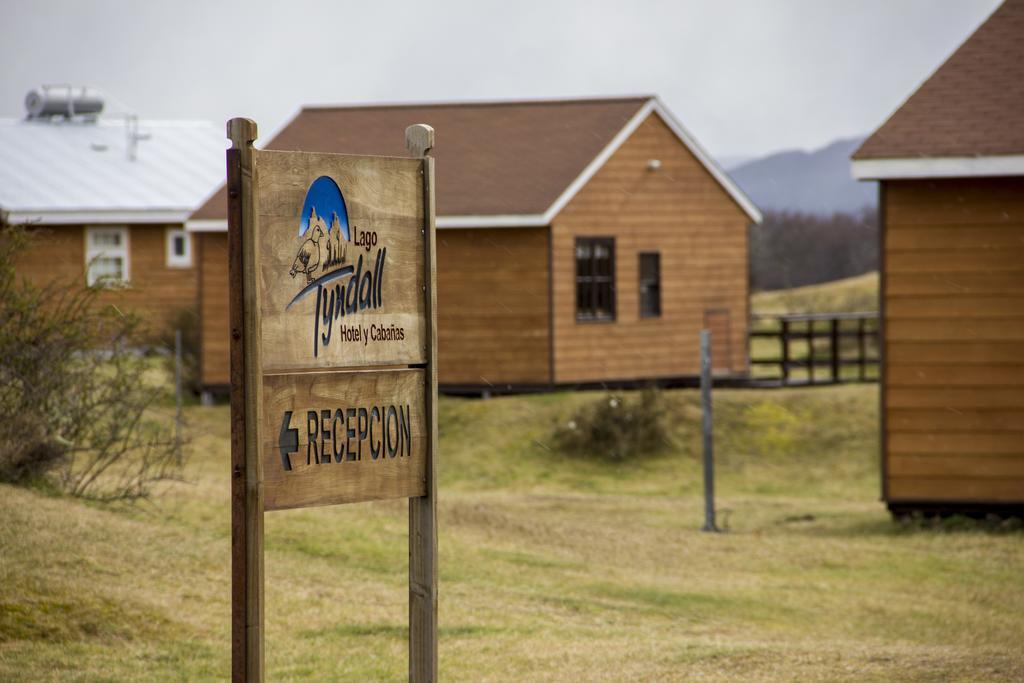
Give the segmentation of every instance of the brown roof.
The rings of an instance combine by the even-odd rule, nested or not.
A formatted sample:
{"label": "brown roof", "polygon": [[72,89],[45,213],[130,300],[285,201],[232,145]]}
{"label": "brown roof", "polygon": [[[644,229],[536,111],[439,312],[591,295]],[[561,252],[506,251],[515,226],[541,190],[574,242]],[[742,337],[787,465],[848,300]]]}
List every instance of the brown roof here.
{"label": "brown roof", "polygon": [[1004,155],[1024,153],[1024,0],[1006,0],[972,36],[853,154],[854,159]]}
{"label": "brown roof", "polygon": [[[427,123],[437,130],[437,146],[432,154],[437,160],[437,215],[542,215],[648,101],[651,97],[519,102],[335,107],[306,107],[262,149],[269,149],[405,156],[404,129],[414,123]],[[190,220],[225,219],[227,202],[223,187],[192,215]]]}

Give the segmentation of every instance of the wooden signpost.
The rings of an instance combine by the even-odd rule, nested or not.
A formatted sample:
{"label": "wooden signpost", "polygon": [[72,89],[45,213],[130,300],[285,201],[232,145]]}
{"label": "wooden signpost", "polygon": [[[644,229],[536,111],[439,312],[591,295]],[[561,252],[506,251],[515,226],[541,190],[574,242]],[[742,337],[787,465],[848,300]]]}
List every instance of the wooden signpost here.
{"label": "wooden signpost", "polygon": [[435,458],[437,439],[435,236],[433,130],[422,124],[406,129],[406,142],[413,159],[256,150],[256,123],[239,117],[228,122],[228,164],[231,362],[232,475],[232,666],[234,681],[263,681],[264,669],[263,513],[268,510],[349,503],[390,498],[409,498],[409,680],[437,681],[437,567]]}

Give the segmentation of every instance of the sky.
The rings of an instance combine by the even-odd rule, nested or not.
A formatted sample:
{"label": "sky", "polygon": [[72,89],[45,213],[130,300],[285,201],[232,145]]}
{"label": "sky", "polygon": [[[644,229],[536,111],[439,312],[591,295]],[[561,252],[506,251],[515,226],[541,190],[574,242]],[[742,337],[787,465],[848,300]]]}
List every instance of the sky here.
{"label": "sky", "polygon": [[431,0],[422,2],[277,0],[222,1],[216,0],[0,0],[0,117],[22,117],[25,93],[47,82],[99,87],[114,104],[107,109],[134,112],[144,119],[204,119],[219,123],[237,115],[256,119],[262,137],[269,136],[304,104],[520,99],[657,93],[703,146],[724,163],[786,149],[816,149],[835,139],[871,133],[997,7],[998,0],[684,0],[661,2]]}

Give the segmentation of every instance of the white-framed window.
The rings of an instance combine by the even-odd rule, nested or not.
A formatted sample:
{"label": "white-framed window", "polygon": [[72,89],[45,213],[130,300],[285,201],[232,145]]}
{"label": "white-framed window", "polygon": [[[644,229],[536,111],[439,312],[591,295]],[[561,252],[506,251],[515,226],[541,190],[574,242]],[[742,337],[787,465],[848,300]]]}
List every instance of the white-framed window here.
{"label": "white-framed window", "polygon": [[188,268],[193,265],[192,254],[191,236],[187,231],[182,228],[168,228],[166,231],[166,266],[169,268]]}
{"label": "white-framed window", "polygon": [[87,282],[89,286],[98,285],[114,285],[127,283],[129,279],[129,228],[122,226],[115,227],[105,226],[103,227],[87,227],[85,233],[85,260],[87,271]]}

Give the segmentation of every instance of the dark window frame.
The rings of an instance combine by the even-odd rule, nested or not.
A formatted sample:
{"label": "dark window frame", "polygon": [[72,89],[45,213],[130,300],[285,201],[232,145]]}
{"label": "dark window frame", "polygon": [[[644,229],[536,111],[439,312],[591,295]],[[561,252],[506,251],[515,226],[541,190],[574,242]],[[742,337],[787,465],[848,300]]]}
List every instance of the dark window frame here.
{"label": "dark window frame", "polygon": [[176,234],[172,236],[172,253],[175,258],[184,259],[188,257],[186,238],[183,234]]}
{"label": "dark window frame", "polygon": [[[584,323],[607,323],[616,321],[616,287],[615,238],[604,236],[579,236],[575,238],[573,253],[576,289],[576,321]],[[597,275],[598,260],[594,255],[594,246],[604,246],[608,248],[608,275]],[[581,261],[578,255],[580,248],[585,245],[590,247],[589,272],[581,275],[580,268]],[[600,313],[601,291],[604,291],[608,307],[608,313]],[[581,291],[586,291],[586,301],[582,300]]]}
{"label": "dark window frame", "polygon": [[[640,318],[658,318],[662,317],[661,266],[660,251],[646,251],[638,253],[638,278],[639,312]],[[644,258],[653,256],[655,260],[654,277],[645,277],[644,268]],[[654,295],[653,307],[649,308],[644,305],[650,301],[645,301],[645,295],[653,289]]]}

